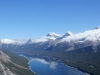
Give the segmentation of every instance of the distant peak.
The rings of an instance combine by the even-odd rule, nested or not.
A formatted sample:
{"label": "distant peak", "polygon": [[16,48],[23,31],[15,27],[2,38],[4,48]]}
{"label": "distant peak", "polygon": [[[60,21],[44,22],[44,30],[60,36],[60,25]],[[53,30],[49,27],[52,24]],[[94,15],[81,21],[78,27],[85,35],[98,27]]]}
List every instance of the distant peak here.
{"label": "distant peak", "polygon": [[57,33],[51,32],[47,34],[47,36],[51,35],[55,35]]}
{"label": "distant peak", "polygon": [[67,33],[61,37],[64,38],[72,35],[74,34],[69,31],[67,31]]}
{"label": "distant peak", "polygon": [[98,27],[94,28],[96,29],[100,29],[99,25]]}
{"label": "distant peak", "polygon": [[35,39],[31,38],[27,41],[30,42],[34,42],[34,40]]}
{"label": "distant peak", "polygon": [[72,32],[68,31],[67,32],[67,33],[72,34],[74,34]]}
{"label": "distant peak", "polygon": [[7,39],[3,39],[1,40],[0,41],[3,43],[14,43],[16,41]]}
{"label": "distant peak", "polygon": [[53,32],[51,32],[47,34],[47,36],[54,37],[59,37],[60,35]]}
{"label": "distant peak", "polygon": [[34,42],[34,40],[35,39],[31,38],[25,43],[29,44],[30,42],[30,44]]}
{"label": "distant peak", "polygon": [[14,40],[10,40],[6,38],[1,40],[4,41],[12,41]]}
{"label": "distant peak", "polygon": [[69,31],[66,31],[68,32],[64,35],[69,36],[74,34]]}
{"label": "distant peak", "polygon": [[30,41],[35,39],[32,38],[29,39]]}

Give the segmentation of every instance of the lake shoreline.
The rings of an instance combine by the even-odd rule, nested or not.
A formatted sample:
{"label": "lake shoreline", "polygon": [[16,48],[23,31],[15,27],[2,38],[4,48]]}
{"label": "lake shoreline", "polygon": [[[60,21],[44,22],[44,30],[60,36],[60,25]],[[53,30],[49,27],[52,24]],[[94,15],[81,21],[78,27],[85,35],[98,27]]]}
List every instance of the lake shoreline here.
{"label": "lake shoreline", "polygon": [[68,65],[64,63],[63,63],[64,62],[60,60],[61,62],[67,66],[71,68],[77,69],[77,70],[82,72],[87,75],[92,75],[87,72],[76,67],[70,66],[72,65]]}
{"label": "lake shoreline", "polygon": [[[58,60],[56,61],[61,61],[61,63],[71,68],[77,69],[79,71],[85,74],[86,75],[92,75],[90,74],[85,71],[78,68],[74,67],[70,65],[65,64],[62,60],[55,58],[56,59]],[[38,75],[38,74],[31,70],[33,69],[30,68],[30,64],[29,67],[29,69],[34,73]],[[47,56],[42,56],[40,57],[45,57],[50,58],[52,57],[45,55]],[[34,54],[25,53],[24,54],[32,55]],[[29,65],[30,60],[27,58],[29,62],[28,63]],[[39,56],[38,54],[37,56]]]}
{"label": "lake shoreline", "polygon": [[29,69],[31,70],[31,72],[35,73],[33,74],[39,75],[33,71],[32,70],[30,67],[31,67],[29,64],[30,60],[28,59],[29,58],[23,55],[19,55],[17,56],[21,56],[27,59],[28,61]]}

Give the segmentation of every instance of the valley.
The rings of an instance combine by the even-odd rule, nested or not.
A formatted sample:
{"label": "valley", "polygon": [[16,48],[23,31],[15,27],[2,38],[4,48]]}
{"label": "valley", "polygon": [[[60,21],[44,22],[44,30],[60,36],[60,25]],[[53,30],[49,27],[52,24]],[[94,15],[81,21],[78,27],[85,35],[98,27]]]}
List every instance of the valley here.
{"label": "valley", "polygon": [[0,0],[0,75],[100,75],[100,0]]}
{"label": "valley", "polygon": [[[65,35],[61,35],[54,33],[50,33],[45,36],[38,39],[30,39],[24,43],[22,41],[22,43],[17,41],[11,40],[6,39],[0,40],[0,49],[7,54],[12,58],[11,60],[15,63],[25,67],[24,69],[24,70],[28,70],[26,72],[29,70],[25,69],[25,68],[29,68],[27,66],[28,61],[29,60],[25,59],[25,63],[22,61],[24,60],[22,57],[22,59],[16,56],[18,55],[14,54],[16,52],[20,52],[28,54],[42,57],[43,56],[47,56],[51,58],[55,58],[62,61],[65,64],[69,66],[71,66],[78,69],[82,71],[90,74],[91,75],[100,75],[100,57],[100,41],[99,43],[100,37],[100,28],[97,28],[93,30],[89,30],[82,33],[74,34],[68,31]],[[12,69],[15,71],[17,71],[19,70]],[[14,64],[13,64],[13,66],[18,66]],[[19,74],[20,72],[24,72],[23,71],[19,71]],[[23,75],[28,74],[26,73]],[[15,58],[16,57],[18,58]]]}
{"label": "valley", "polygon": [[99,53],[100,49],[99,48],[97,49],[98,51],[99,52],[95,53],[91,50],[93,50],[91,46],[87,47],[81,48],[68,52],[63,52],[59,51],[61,52],[57,51],[59,52],[53,51],[39,51],[41,50],[36,51],[38,50],[34,51],[36,50],[27,52],[26,53],[35,55],[38,56],[36,55],[41,56],[47,56],[53,58],[55,58],[62,61],[63,63],[69,66],[71,66],[77,68],[82,71],[90,74],[91,75],[99,75],[100,74],[99,70],[100,72],[100,63],[99,65],[100,62],[100,58],[99,60],[100,56],[100,51]]}

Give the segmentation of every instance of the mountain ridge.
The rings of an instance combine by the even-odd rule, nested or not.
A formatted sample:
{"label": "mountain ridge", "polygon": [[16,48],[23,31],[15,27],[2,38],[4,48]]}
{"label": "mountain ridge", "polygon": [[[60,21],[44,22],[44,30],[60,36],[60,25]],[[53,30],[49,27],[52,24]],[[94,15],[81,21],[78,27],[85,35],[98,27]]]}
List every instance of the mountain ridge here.
{"label": "mountain ridge", "polygon": [[84,32],[76,34],[74,34],[69,31],[65,34],[64,35],[60,35],[53,32],[49,33],[45,36],[42,37],[38,39],[34,39],[30,38],[29,40],[24,43],[19,42],[21,41],[17,41],[6,39],[0,40],[0,47],[3,48],[8,48],[10,46],[12,48],[16,47],[14,48],[16,48],[20,46],[20,47],[22,46],[26,46],[31,44],[32,45],[33,43],[33,46],[34,44],[33,49],[35,48],[39,48],[40,46],[40,48],[45,50],[46,48],[46,50],[51,48],[52,46],[52,49],[56,49],[54,48],[59,47],[63,48],[61,47],[66,47],[66,51],[74,50],[74,49],[83,47],[88,46],[95,46],[95,47],[100,44],[100,28],[98,28],[100,27],[96,28],[93,30],[88,30]]}
{"label": "mountain ridge", "polygon": [[54,58],[54,57],[60,60],[64,63],[70,66],[72,66],[78,68],[78,69],[88,73],[91,75],[100,75],[100,64],[97,62],[100,62],[100,28],[97,28],[93,30],[89,30],[81,33],[76,34],[70,33],[72,32],[67,32],[67,33],[63,35],[58,37],[53,36],[51,36],[55,34],[51,34],[47,36],[47,35],[42,37],[38,39],[33,39],[31,38],[26,42],[20,45],[18,44],[7,43],[3,43],[3,45],[0,41],[0,49],[7,51],[21,52],[31,55],[48,56]]}

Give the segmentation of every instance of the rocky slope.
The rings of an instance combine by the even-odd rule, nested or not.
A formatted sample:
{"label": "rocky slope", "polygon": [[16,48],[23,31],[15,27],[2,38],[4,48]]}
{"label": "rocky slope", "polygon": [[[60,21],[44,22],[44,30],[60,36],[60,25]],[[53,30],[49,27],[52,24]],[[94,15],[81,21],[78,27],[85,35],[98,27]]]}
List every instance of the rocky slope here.
{"label": "rocky slope", "polygon": [[6,55],[6,54],[1,51],[0,52],[0,75],[17,75],[13,73],[4,63],[5,61],[5,63],[9,63],[10,59],[10,57]]}

